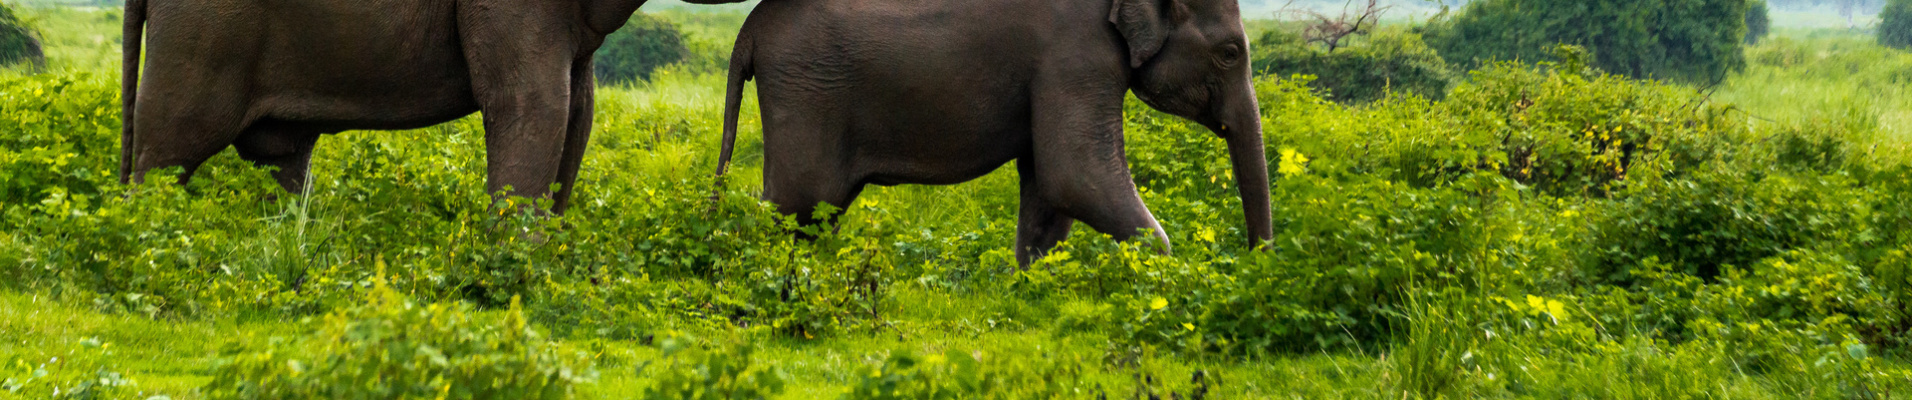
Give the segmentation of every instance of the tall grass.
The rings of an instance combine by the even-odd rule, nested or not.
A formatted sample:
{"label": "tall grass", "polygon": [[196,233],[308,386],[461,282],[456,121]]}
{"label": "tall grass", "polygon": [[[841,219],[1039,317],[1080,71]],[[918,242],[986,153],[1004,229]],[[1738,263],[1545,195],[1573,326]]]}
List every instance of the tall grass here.
{"label": "tall grass", "polygon": [[1859,135],[1869,157],[1904,160],[1912,153],[1912,84],[1912,54],[1879,46],[1869,36],[1853,33],[1829,33],[1822,31],[1786,30],[1771,39],[1749,49],[1749,67],[1731,77],[1713,96],[1714,100],[1741,108],[1755,120],[1760,129],[1770,131],[1789,126],[1831,126]]}
{"label": "tall grass", "polygon": [[[1198,126],[1128,102],[1124,141],[1143,196],[1177,245],[1171,256],[1116,242],[1085,227],[1033,270],[1019,272],[1010,256],[1018,189],[1013,168],[961,185],[872,188],[849,209],[841,227],[812,242],[794,241],[755,196],[763,151],[754,95],[746,94],[737,165],[721,200],[710,201],[724,78],[707,64],[685,63],[643,82],[603,88],[574,209],[566,216],[506,215],[483,190],[483,133],[477,116],[410,132],[347,132],[320,140],[308,196],[288,196],[229,151],[214,158],[188,189],[157,182],[133,188],[114,184],[117,84],[110,57],[88,62],[90,41],[61,40],[55,50],[72,70],[0,76],[0,228],[0,383],[0,396],[48,397],[90,384],[115,396],[193,398],[214,372],[203,366],[236,355],[272,355],[275,341],[319,344],[305,318],[341,327],[387,320],[348,313],[381,281],[424,308],[478,304],[473,321],[490,320],[521,294],[523,318],[564,355],[585,355],[601,380],[577,386],[582,398],[621,398],[695,378],[726,379],[724,358],[749,352],[755,365],[787,375],[784,398],[838,397],[851,387],[881,382],[883,367],[934,379],[977,371],[1082,376],[1080,397],[1189,391],[1200,370],[1222,398],[1861,398],[1908,394],[1903,274],[1912,248],[1912,172],[1893,169],[1906,139],[1901,55],[1839,38],[1795,38],[1753,50],[1754,66],[1702,101],[1691,88],[1516,65],[1481,71],[1444,101],[1398,94],[1360,107],[1334,104],[1307,89],[1306,78],[1259,77],[1274,178],[1278,242],[1254,252],[1243,237],[1227,159],[1218,138]],[[688,30],[722,34],[736,14],[700,14]]]}

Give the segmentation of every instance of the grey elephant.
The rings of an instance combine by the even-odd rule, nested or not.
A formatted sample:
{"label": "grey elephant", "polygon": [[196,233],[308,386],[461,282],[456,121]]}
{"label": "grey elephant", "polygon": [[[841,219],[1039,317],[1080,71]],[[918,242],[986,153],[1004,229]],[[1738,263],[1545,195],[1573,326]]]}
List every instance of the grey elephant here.
{"label": "grey elephant", "polygon": [[[553,196],[555,213],[566,209],[589,137],[594,97],[591,57],[607,35],[622,26],[645,0],[129,0],[126,4],[123,51],[121,181],[139,180],[152,168],[183,166],[182,184],[202,162],[231,145],[244,160],[279,168],[274,177],[287,191],[302,192],[312,149],[320,135],[356,129],[388,130],[426,127],[480,111],[484,113],[488,191],[531,197]],[[732,3],[744,0],[688,0],[694,4]],[[140,83],[142,43],[145,47],[145,84]],[[560,185],[554,196],[548,191],[553,182]]]}
{"label": "grey elephant", "polygon": [[1149,228],[1167,253],[1168,237],[1139,197],[1125,160],[1122,119],[1124,95],[1130,91],[1153,108],[1196,121],[1225,139],[1232,159],[1249,234],[1260,243],[1272,239],[1267,170],[1258,106],[1247,58],[1247,43],[1236,0],[765,0],[748,16],[732,55],[718,174],[720,178],[732,153],[743,84],[756,78],[764,132],[763,197],[803,223],[817,223],[811,212],[821,203],[845,208],[867,184],[952,184],[975,179],[1014,159],[1022,182],[1015,254],[1024,268],[1067,236],[1075,219],[1124,241]]}

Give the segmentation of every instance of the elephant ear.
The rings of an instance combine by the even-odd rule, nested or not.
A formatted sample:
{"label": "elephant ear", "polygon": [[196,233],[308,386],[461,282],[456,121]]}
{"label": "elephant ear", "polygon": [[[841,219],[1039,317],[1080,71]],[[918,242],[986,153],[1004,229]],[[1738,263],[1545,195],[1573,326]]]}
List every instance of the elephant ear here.
{"label": "elephant ear", "polygon": [[1171,14],[1178,5],[1172,0],[1113,0],[1114,2],[1109,19],[1125,39],[1129,50],[1131,68],[1138,68],[1158,52],[1166,40],[1171,24]]}

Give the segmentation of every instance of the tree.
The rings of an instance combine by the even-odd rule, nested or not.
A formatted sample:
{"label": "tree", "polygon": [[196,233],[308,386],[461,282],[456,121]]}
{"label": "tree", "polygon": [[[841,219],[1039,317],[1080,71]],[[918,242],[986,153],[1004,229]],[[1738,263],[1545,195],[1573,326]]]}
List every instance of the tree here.
{"label": "tree", "polygon": [[44,64],[44,56],[36,31],[25,22],[18,18],[11,6],[0,2],[0,65],[12,65],[22,63],[30,63],[37,66]]}
{"label": "tree", "polygon": [[1912,50],[1912,0],[1891,0],[1880,13],[1881,22],[1878,28],[1878,40],[1881,45],[1898,48]]}
{"label": "tree", "polygon": [[1763,0],[1752,0],[1750,4],[1746,17],[1745,22],[1747,29],[1745,43],[1751,45],[1755,45],[1769,33],[1771,23],[1768,11],[1767,2]]}
{"label": "tree", "polygon": [[1279,16],[1294,16],[1306,20],[1301,37],[1307,43],[1324,45],[1329,53],[1343,46],[1343,40],[1353,36],[1365,35],[1371,32],[1378,25],[1381,15],[1391,6],[1379,6],[1379,0],[1367,0],[1366,4],[1356,12],[1343,11],[1340,15],[1333,17],[1312,10],[1292,8],[1292,0],[1275,13]]}
{"label": "tree", "polygon": [[1444,98],[1449,88],[1457,79],[1444,60],[1424,43],[1418,35],[1401,29],[1383,29],[1360,40],[1344,43],[1336,50],[1330,50],[1326,43],[1310,43],[1291,30],[1277,28],[1263,32],[1253,45],[1252,66],[1257,73],[1283,76],[1302,74],[1315,76],[1309,85],[1324,92],[1326,97],[1338,102],[1352,104],[1370,102],[1384,98],[1391,93],[1410,93],[1428,99]]}
{"label": "tree", "polygon": [[1422,28],[1426,41],[1451,63],[1469,69],[1493,60],[1548,61],[1556,44],[1580,45],[1592,53],[1591,65],[1611,72],[1637,78],[1663,79],[1694,84],[1710,84],[1722,80],[1727,73],[1743,67],[1748,0],[1596,0],[1574,1],[1536,0],[1480,0],[1469,3],[1459,14],[1434,21]]}
{"label": "tree", "polygon": [[652,73],[658,68],[675,63],[686,58],[689,54],[683,35],[676,25],[664,19],[642,13],[635,13],[626,25],[607,37],[602,47],[597,51],[594,63],[594,73],[598,80],[607,83],[618,83],[649,79]]}

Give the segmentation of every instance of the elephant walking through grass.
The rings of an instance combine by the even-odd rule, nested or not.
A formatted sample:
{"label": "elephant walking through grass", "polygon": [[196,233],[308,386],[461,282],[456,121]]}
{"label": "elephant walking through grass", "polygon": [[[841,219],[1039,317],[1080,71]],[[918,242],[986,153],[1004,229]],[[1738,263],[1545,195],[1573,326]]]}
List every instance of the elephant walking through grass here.
{"label": "elephant walking through grass", "polygon": [[[553,196],[555,213],[566,209],[590,133],[594,96],[592,56],[607,35],[622,26],[645,0],[128,0],[124,20],[121,181],[141,180],[148,170],[172,166],[185,167],[179,181],[183,184],[200,164],[229,146],[255,164],[278,167],[273,177],[288,191],[302,193],[312,149],[321,135],[356,129],[391,130],[425,127],[483,111],[488,191],[530,197]],[[732,3],[744,0],[689,0],[693,3]],[[142,46],[146,50],[142,84]]]}
{"label": "elephant walking through grass", "polygon": [[821,203],[845,208],[867,184],[952,184],[975,179],[1015,159],[1022,184],[1015,253],[1024,267],[1067,236],[1074,220],[1124,240],[1150,228],[1166,253],[1169,240],[1138,194],[1124,156],[1122,116],[1125,93],[1132,91],[1151,107],[1201,123],[1225,140],[1230,152],[1250,235],[1258,242],[1272,239],[1267,170],[1259,111],[1249,69],[1247,41],[1236,0],[806,0],[762,2],[747,18],[732,56],[719,175],[723,173],[733,149],[744,81],[756,78],[764,128],[764,197],[804,223],[817,223],[811,212]]}

